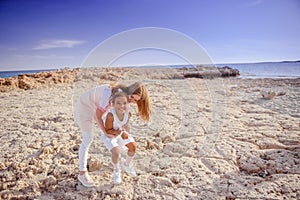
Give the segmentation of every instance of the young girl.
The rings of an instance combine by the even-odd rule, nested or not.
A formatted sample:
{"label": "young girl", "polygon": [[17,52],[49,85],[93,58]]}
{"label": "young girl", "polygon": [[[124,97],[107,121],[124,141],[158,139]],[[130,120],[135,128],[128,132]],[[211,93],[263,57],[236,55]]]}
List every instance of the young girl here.
{"label": "young girl", "polygon": [[[133,166],[131,162],[136,151],[136,144],[133,138],[130,133],[129,121],[131,114],[128,109],[129,109],[129,98],[127,94],[121,91],[112,96],[112,104],[113,108],[109,111],[104,119],[103,119],[105,127],[106,134],[101,134],[101,139],[104,143],[108,150],[112,152],[113,174],[113,180],[114,184],[120,184],[122,180],[121,179],[121,168],[126,171],[129,176],[136,177],[136,173]],[[121,156],[120,149],[125,146],[129,149],[125,161],[122,161],[120,157]]]}
{"label": "young girl", "polygon": [[111,96],[115,94],[119,90],[117,89],[122,89],[128,96],[130,103],[137,104],[138,113],[140,118],[146,121],[150,121],[151,107],[149,96],[148,92],[145,86],[141,82],[137,82],[128,86],[120,85],[115,86],[106,84],[95,87],[83,93],[80,97],[76,105],[74,115],[75,121],[79,126],[81,130],[82,136],[82,141],[80,145],[79,152],[79,172],[78,179],[84,186],[88,187],[92,187],[95,185],[93,180],[89,175],[87,169],[87,164],[88,154],[89,148],[93,140],[93,122],[96,121],[99,127],[104,134],[106,134],[106,132],[102,118],[107,112],[110,108],[110,102]]}

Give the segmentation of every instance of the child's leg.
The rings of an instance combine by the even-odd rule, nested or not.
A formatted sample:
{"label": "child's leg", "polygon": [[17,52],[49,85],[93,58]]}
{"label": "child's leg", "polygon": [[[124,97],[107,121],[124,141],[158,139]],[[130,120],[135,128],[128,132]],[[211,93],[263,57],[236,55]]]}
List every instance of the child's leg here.
{"label": "child's leg", "polygon": [[101,138],[102,142],[104,143],[106,147],[112,154],[111,157],[112,155],[112,161],[114,165],[118,163],[120,161],[118,160],[120,156],[120,149],[116,138],[110,138],[103,134],[102,133]]}
{"label": "child's leg", "polygon": [[119,147],[114,147],[114,149],[113,147],[111,151],[112,155],[112,161],[114,166],[114,170],[119,170],[119,165],[120,155],[120,151]]}
{"label": "child's leg", "polygon": [[136,151],[137,146],[135,142],[131,142],[127,144],[126,145],[127,149],[128,147],[128,152],[127,154],[125,163],[122,163],[122,167],[127,174],[133,177],[136,177],[137,175],[134,169],[134,167],[131,163],[131,161],[132,161]]}
{"label": "child's leg", "polygon": [[128,148],[128,152],[126,158],[125,165],[129,166],[135,154],[137,147],[136,143],[135,142],[131,142],[127,144],[126,147]]}
{"label": "child's leg", "polygon": [[121,176],[120,172],[121,173],[119,161],[120,161],[120,151],[119,147],[115,147],[111,150],[112,156],[112,160],[114,168],[113,175],[113,180],[114,184],[120,184],[122,181]]}
{"label": "child's leg", "polygon": [[121,176],[120,172],[121,173],[119,161],[120,159],[120,149],[116,138],[110,138],[103,134],[101,135],[101,139],[104,143],[107,148],[112,153],[111,157],[112,155],[113,171],[113,182],[116,184],[120,184],[122,181]]}

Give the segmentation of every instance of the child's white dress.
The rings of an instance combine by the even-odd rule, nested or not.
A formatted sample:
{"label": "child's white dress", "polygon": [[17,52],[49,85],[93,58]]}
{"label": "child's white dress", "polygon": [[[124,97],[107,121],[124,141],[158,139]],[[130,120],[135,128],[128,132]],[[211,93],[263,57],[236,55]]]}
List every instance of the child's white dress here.
{"label": "child's white dress", "polygon": [[[116,147],[125,148],[123,147],[132,142],[135,142],[131,134],[128,134],[128,138],[124,140],[125,139],[122,139],[121,135],[118,135],[118,136],[114,138],[110,138],[106,136],[106,135],[102,133],[101,135],[101,139],[109,151],[113,148]],[[126,112],[122,121],[120,121],[116,113],[114,108],[112,108],[109,112],[113,115],[114,119],[113,126],[114,130],[117,130],[127,123],[129,116],[129,112]],[[103,119],[104,125],[105,123],[107,114]]]}

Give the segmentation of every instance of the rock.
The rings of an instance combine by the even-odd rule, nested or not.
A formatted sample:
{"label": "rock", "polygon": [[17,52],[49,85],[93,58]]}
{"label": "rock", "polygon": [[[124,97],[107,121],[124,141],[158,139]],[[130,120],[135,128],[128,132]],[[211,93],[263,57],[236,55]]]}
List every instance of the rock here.
{"label": "rock", "polygon": [[50,192],[54,192],[56,188],[57,183],[57,179],[52,175],[49,176],[40,182],[40,188],[44,189],[45,190]]}
{"label": "rock", "polygon": [[159,150],[160,148],[159,144],[158,144],[155,142],[153,142],[149,140],[146,141],[146,146],[145,144],[146,148],[145,146],[146,150],[157,149]]}
{"label": "rock", "polygon": [[[215,66],[208,67],[202,66],[198,66],[195,68],[184,68],[183,74],[184,72],[184,78],[209,78],[222,77],[239,76],[240,74],[238,70],[237,69],[233,69],[227,66],[223,67],[213,67]],[[180,70],[182,70],[181,68]]]}
{"label": "rock", "polygon": [[37,87],[37,85],[34,80],[30,78],[25,75],[19,75],[18,78],[18,86],[20,89],[29,90],[27,89],[32,89],[36,87]]}
{"label": "rock", "polygon": [[263,91],[261,93],[263,99],[267,99],[268,100],[273,99],[276,95],[276,93],[272,91],[267,92]]}
{"label": "rock", "polygon": [[263,178],[264,178],[269,175],[269,172],[266,170],[264,170],[259,173],[257,175]]}
{"label": "rock", "polygon": [[15,78],[0,78],[0,92],[6,92],[10,90],[13,90],[18,88],[18,80]]}
{"label": "rock", "polygon": [[169,179],[165,177],[155,177],[154,179],[153,177],[153,182],[157,185],[161,186],[159,187],[164,186],[171,187],[173,186],[173,182]]}
{"label": "rock", "polygon": [[286,92],[279,92],[275,95],[278,96],[282,96],[286,94]]}
{"label": "rock", "polygon": [[91,172],[95,171],[100,170],[100,169],[102,165],[102,163],[98,160],[92,157],[88,160],[88,166],[87,166],[89,171]]}
{"label": "rock", "polygon": [[233,69],[227,66],[223,66],[225,67],[219,68],[218,69],[220,72],[222,77],[238,76],[240,75],[239,71],[237,69]]}
{"label": "rock", "polygon": [[41,87],[44,86],[56,84],[72,84],[74,81],[76,76],[79,71],[79,69],[61,69],[59,70],[47,72],[43,72],[32,74],[22,74],[16,77],[4,78],[0,78],[0,92],[5,92],[17,89],[28,90]]}
{"label": "rock", "polygon": [[45,154],[52,154],[53,152],[53,148],[49,146],[45,147],[42,148],[42,153]]}

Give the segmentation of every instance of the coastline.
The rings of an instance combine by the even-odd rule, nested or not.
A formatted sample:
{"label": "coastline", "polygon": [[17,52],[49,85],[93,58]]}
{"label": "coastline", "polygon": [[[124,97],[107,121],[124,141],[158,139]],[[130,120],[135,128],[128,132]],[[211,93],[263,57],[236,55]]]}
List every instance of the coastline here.
{"label": "coastline", "polygon": [[21,74],[15,77],[0,78],[0,92],[6,92],[12,90],[21,89],[26,90],[43,87],[51,85],[60,84],[71,84],[78,81],[80,78],[86,79],[90,78],[95,80],[99,74],[98,78],[106,80],[115,79],[125,75],[128,71],[136,73],[136,72],[141,73],[152,74],[152,79],[154,74],[151,72],[155,71],[156,73],[155,78],[162,79],[169,78],[176,79],[193,78],[191,77],[202,78],[210,78],[221,77],[238,76],[240,71],[226,67],[212,67],[198,66],[194,68],[188,68],[184,67],[180,68],[146,68],[124,67],[116,67],[106,68],[102,67],[86,68],[79,68],[71,69],[65,68],[52,71],[44,71],[36,73],[31,74]]}
{"label": "coastline", "polygon": [[[242,79],[234,77],[220,78],[182,78],[182,74],[176,70],[117,68],[113,69],[101,68],[82,69],[69,79],[73,81],[53,82],[26,90],[16,89],[0,93],[1,110],[0,119],[2,125],[0,138],[3,142],[1,148],[2,156],[0,160],[0,198],[5,199],[15,198],[60,199],[80,199],[84,198],[97,199],[215,199],[223,198],[240,199],[296,199],[300,197],[300,130],[300,109],[298,105],[300,94],[300,79]],[[77,177],[78,148],[81,141],[80,131],[73,121],[73,104],[82,92],[97,85],[110,82],[131,83],[135,81],[142,81],[146,84],[150,94],[153,108],[152,122],[147,125],[137,118],[135,106],[132,110],[133,116],[131,125],[138,145],[137,155],[135,160],[138,177],[133,179],[125,174],[123,176],[124,183],[115,187],[111,182],[112,167],[109,154],[98,138],[99,132],[95,125],[95,137],[90,151],[89,170],[98,187],[88,189],[78,184]],[[275,92],[275,97],[271,99],[263,99],[262,92]]]}
{"label": "coastline", "polygon": [[38,70],[25,70],[19,71],[21,70],[9,71],[0,71],[0,78],[8,78],[15,77],[19,75],[26,74],[33,74],[42,72],[55,71],[59,69],[40,69]]}
{"label": "coastline", "polygon": [[[129,66],[109,67],[112,68],[130,68],[139,69],[137,68],[146,69],[160,69],[158,68],[167,69],[189,69],[198,68],[199,66],[206,67],[222,68],[227,67],[239,71],[239,78],[255,79],[260,78],[283,79],[289,79],[300,78],[300,61],[283,61],[279,62],[264,62],[242,63],[225,63],[194,65],[175,64],[167,65],[157,65]],[[0,71],[0,78],[7,78],[16,77],[23,74],[43,72],[61,70],[68,69],[72,70],[73,69],[81,69],[79,68],[70,68],[66,67],[68,68],[52,69],[29,70],[21,71]]]}

